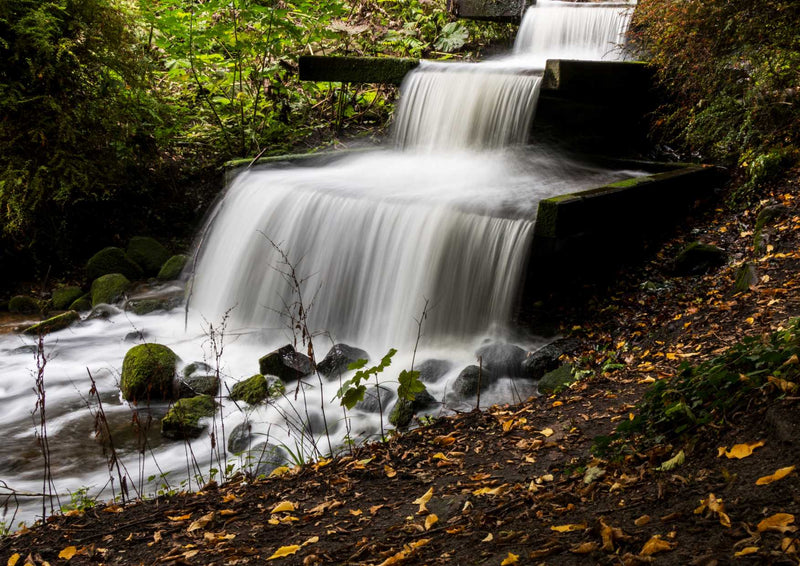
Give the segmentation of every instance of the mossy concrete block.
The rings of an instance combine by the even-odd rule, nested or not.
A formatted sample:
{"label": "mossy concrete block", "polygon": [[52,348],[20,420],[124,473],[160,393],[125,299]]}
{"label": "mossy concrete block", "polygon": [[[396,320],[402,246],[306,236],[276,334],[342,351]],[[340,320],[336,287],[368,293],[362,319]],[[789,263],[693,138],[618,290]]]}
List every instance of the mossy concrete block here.
{"label": "mossy concrete block", "polygon": [[139,266],[140,266],[145,275],[154,276],[158,273],[161,268],[170,258],[170,253],[165,247],[152,237],[137,236],[130,239],[126,250],[127,256]]}
{"label": "mossy concrete block", "polygon": [[125,251],[117,247],[107,247],[97,253],[88,260],[86,267],[87,276],[89,280],[94,280],[104,275],[115,273],[121,273],[130,280],[140,279],[142,276],[142,271],[139,265],[129,258]]}
{"label": "mossy concrete block", "polygon": [[474,20],[487,21],[506,23],[519,23],[522,19],[527,3],[526,0],[448,0],[447,5],[447,10],[457,18]]}
{"label": "mossy concrete block", "polygon": [[15,313],[30,314],[40,312],[40,306],[37,300],[32,297],[24,295],[18,295],[11,298],[8,304],[8,308],[9,312]]}
{"label": "mossy concrete block", "polygon": [[399,428],[409,426],[413,417],[418,412],[436,406],[437,402],[426,390],[424,390],[415,394],[413,400],[399,399],[395,404],[389,416],[389,422],[394,426]]}
{"label": "mossy concrete block", "polygon": [[91,294],[91,305],[94,307],[100,304],[113,304],[122,298],[125,291],[132,285],[126,276],[120,273],[111,273],[102,276],[96,279],[92,282],[90,294]]}
{"label": "mossy concrete block", "polygon": [[300,56],[299,61],[299,75],[301,80],[350,83],[367,83],[400,84],[408,73],[419,65],[419,59],[387,57],[318,56]]}
{"label": "mossy concrete block", "polygon": [[654,70],[648,64],[637,61],[606,61],[562,60],[547,60],[541,87],[543,94],[551,95],[556,92],[558,97],[563,98],[597,101],[621,101],[626,104],[630,102],[632,92],[642,96],[650,90],[653,84]]}
{"label": "mossy concrete block", "polygon": [[295,380],[310,374],[312,370],[311,361],[308,357],[300,353],[296,352],[293,346],[289,344],[264,356],[259,359],[259,367],[261,375],[271,375],[276,376],[284,382]]}
{"label": "mossy concrete block", "polygon": [[276,397],[285,393],[285,386],[281,380],[275,376],[269,375],[257,374],[249,378],[234,385],[231,390],[230,395],[231,400],[242,401],[250,405],[256,405],[261,403],[270,398]]}
{"label": "mossy concrete block", "polygon": [[80,311],[78,312],[88,311],[92,309],[91,294],[84,294],[69,305],[69,310]]}
{"label": "mossy concrete block", "polygon": [[188,260],[188,256],[183,254],[179,254],[171,257],[163,264],[157,275],[157,279],[164,281],[168,281],[175,280],[179,278]]}
{"label": "mossy concrete block", "polygon": [[78,312],[74,311],[68,311],[33,325],[25,330],[23,334],[32,335],[43,335],[67,328],[74,323],[80,320],[80,316]]}
{"label": "mossy concrete block", "polygon": [[146,343],[135,346],[128,351],[123,362],[121,380],[120,384],[123,398],[132,402],[155,400],[172,400],[177,396],[176,375],[179,358],[169,347],[155,343]]}
{"label": "mossy concrete block", "polygon": [[551,394],[556,393],[566,388],[577,380],[573,373],[573,367],[569,364],[564,364],[558,368],[545,374],[538,383],[538,391],[542,394]]}
{"label": "mossy concrete block", "polygon": [[748,262],[743,264],[737,269],[735,277],[734,290],[735,292],[740,293],[749,291],[752,286],[757,284],[758,278],[754,264]]}
{"label": "mossy concrete block", "polygon": [[727,262],[728,256],[726,252],[717,246],[706,244],[699,242],[692,242],[682,249],[676,257],[674,261],[674,269],[677,274],[682,275],[692,275],[704,273],[715,267],[719,267],[723,265]]}
{"label": "mossy concrete block", "polygon": [[54,289],[52,293],[52,305],[55,310],[65,310],[74,302],[84,294],[81,288],[77,286],[65,286]]}
{"label": "mossy concrete block", "polygon": [[214,416],[216,409],[216,403],[212,397],[204,395],[178,400],[162,419],[161,426],[162,435],[167,438],[178,440],[196,438],[204,431],[205,425],[199,423],[202,418]]}

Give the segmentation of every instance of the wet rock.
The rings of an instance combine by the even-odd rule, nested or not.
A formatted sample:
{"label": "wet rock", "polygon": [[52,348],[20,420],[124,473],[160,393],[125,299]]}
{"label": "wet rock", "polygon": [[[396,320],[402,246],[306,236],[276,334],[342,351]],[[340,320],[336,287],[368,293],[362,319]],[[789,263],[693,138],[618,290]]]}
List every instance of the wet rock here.
{"label": "wet rock", "polygon": [[326,427],[328,434],[334,434],[342,422],[337,418],[333,418],[329,415],[325,418],[322,414],[314,412],[309,412],[307,416],[303,415],[304,421],[300,427],[306,435],[318,436],[322,436],[326,434]]}
{"label": "wet rock", "polygon": [[162,281],[168,281],[177,280],[180,276],[189,258],[186,255],[180,254],[171,257],[163,264],[156,277]]}
{"label": "wet rock", "polygon": [[53,332],[65,329],[74,323],[80,320],[80,314],[75,311],[68,311],[66,312],[33,325],[25,330],[23,334],[32,335],[44,335]]}
{"label": "wet rock", "polygon": [[175,380],[179,358],[173,351],[164,345],[153,343],[146,343],[134,347],[129,350],[124,358],[120,385],[122,393],[124,399],[133,402],[155,400],[169,400],[174,399],[177,393],[177,389]]}
{"label": "wet rock", "polygon": [[142,277],[142,270],[121,248],[115,247],[107,247],[97,253],[88,260],[86,267],[87,276],[89,280],[94,280],[108,274],[121,274],[132,281]]}
{"label": "wet rock", "polygon": [[94,307],[88,315],[85,320],[108,319],[123,312],[122,310],[110,304],[103,304],[101,303]]}
{"label": "wet rock", "polygon": [[470,365],[462,370],[453,382],[451,389],[451,395],[456,396],[459,400],[477,395],[479,388],[484,389],[492,384],[496,379],[494,375],[485,368],[481,370],[477,365]]}
{"label": "wet rock", "polygon": [[73,310],[81,312],[91,310],[92,307],[90,294],[84,294],[69,305],[69,310]]}
{"label": "wet rock", "polygon": [[253,441],[252,428],[252,424],[247,420],[235,426],[229,434],[227,447],[229,452],[236,454],[241,453],[249,449]]}
{"label": "wet rock", "polygon": [[554,370],[549,372],[542,377],[538,385],[538,391],[542,394],[551,394],[556,393],[566,388],[576,380],[573,374],[573,367],[569,364],[564,364]]}
{"label": "wet rock", "polygon": [[561,356],[574,350],[578,343],[576,340],[567,338],[558,340],[539,349],[529,355],[522,363],[522,372],[524,377],[532,379],[541,379],[545,374],[558,368],[560,364],[559,359]]}
{"label": "wet rock", "polygon": [[273,375],[285,382],[295,380],[311,373],[311,360],[306,356],[295,351],[293,345],[287,345],[260,358],[259,363],[260,373],[263,375]]}
{"label": "wet rock", "polygon": [[417,412],[437,406],[438,402],[426,389],[415,394],[412,401],[405,399],[399,399],[395,404],[389,416],[389,422],[397,428],[405,427],[409,425],[413,417]]}
{"label": "wet rock", "polygon": [[184,398],[200,395],[216,396],[219,392],[220,380],[214,373],[196,373],[188,376],[184,376],[180,381],[179,388],[179,397]]}
{"label": "wet rock", "polygon": [[249,378],[234,385],[230,392],[230,399],[237,401],[242,401],[250,405],[255,405],[264,402],[266,399],[279,396],[285,393],[285,387],[282,381],[275,376],[269,375],[256,374]]}
{"label": "wet rock", "polygon": [[364,399],[356,404],[354,408],[365,412],[374,413],[378,413],[382,410],[385,415],[390,404],[396,393],[389,388],[384,386],[379,386],[380,394],[380,402],[374,386],[368,386],[364,395]]}
{"label": "wet rock", "polygon": [[127,277],[120,273],[110,273],[102,276],[94,280],[91,286],[91,301],[92,307],[101,304],[112,304],[122,299],[125,293],[131,284]]}
{"label": "wet rock", "polygon": [[126,301],[125,306],[125,310],[133,312],[138,315],[142,316],[157,311],[170,311],[181,303],[181,297],[163,297],[161,298],[137,298]]}
{"label": "wet rock", "polygon": [[693,242],[686,246],[676,257],[674,261],[674,271],[679,275],[694,275],[706,273],[713,268],[722,266],[727,262],[728,256],[726,252],[719,247],[698,242]]}
{"label": "wet rock", "polygon": [[30,314],[39,312],[40,308],[38,302],[33,297],[22,295],[18,295],[11,298],[8,304],[8,308],[9,312],[15,313]]}
{"label": "wet rock", "polygon": [[11,354],[24,354],[35,355],[38,351],[38,346],[35,344],[26,345],[17,347],[10,351]]}
{"label": "wet rock", "polygon": [[143,331],[139,330],[134,331],[130,332],[124,337],[123,342],[142,342],[147,338],[147,333]]}
{"label": "wet rock", "polygon": [[66,310],[77,300],[85,294],[79,286],[64,286],[53,290],[51,297],[53,309],[58,310]]}
{"label": "wet rock", "polygon": [[523,375],[522,364],[526,356],[526,351],[515,345],[504,343],[496,343],[483,346],[477,350],[476,356],[482,358],[482,365],[485,370],[498,377],[518,377]]}
{"label": "wet rock", "polygon": [[276,468],[290,464],[290,456],[284,448],[268,443],[260,443],[249,451],[248,457],[246,458],[245,467],[253,470],[253,475],[257,477],[262,476],[267,476]]}
{"label": "wet rock", "polygon": [[172,439],[188,439],[198,437],[207,426],[199,423],[201,418],[213,416],[216,410],[216,404],[211,396],[204,395],[178,400],[170,409],[162,420],[161,425],[162,436]]}
{"label": "wet rock", "polygon": [[147,276],[155,276],[170,257],[169,251],[154,238],[137,236],[132,238],[129,242],[126,252],[128,257],[138,265]]}
{"label": "wet rock", "polygon": [[340,343],[333,346],[322,361],[317,366],[318,371],[324,376],[329,377],[337,376],[342,373],[346,372],[348,365],[360,359],[364,359],[369,360],[369,355],[364,350]]}
{"label": "wet rock", "polygon": [[449,372],[453,366],[451,362],[444,360],[434,359],[430,359],[424,361],[415,368],[419,373],[420,380],[424,383],[433,383],[437,381]]}

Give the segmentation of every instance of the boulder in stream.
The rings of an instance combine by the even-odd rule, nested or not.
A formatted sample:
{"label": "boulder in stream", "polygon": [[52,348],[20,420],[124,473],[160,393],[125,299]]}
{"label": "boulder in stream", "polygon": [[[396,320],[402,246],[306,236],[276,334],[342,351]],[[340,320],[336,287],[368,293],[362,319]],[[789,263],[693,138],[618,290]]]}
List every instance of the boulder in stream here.
{"label": "boulder in stream", "polygon": [[188,260],[188,256],[183,254],[179,254],[171,257],[163,264],[157,275],[157,279],[164,281],[168,281],[177,280],[180,276]]}
{"label": "boulder in stream", "polygon": [[130,286],[130,281],[126,276],[120,273],[111,273],[99,277],[92,282],[91,289],[91,301],[92,307],[102,304],[113,304],[122,298],[125,292]]}
{"label": "boulder in stream", "polygon": [[91,295],[88,293],[83,295],[74,301],[69,305],[69,310],[73,310],[81,312],[91,310],[92,306],[91,301]]}
{"label": "boulder in stream", "polygon": [[523,375],[524,377],[537,380],[542,378],[545,374],[556,369],[561,365],[559,360],[561,356],[574,350],[578,343],[577,340],[570,338],[563,338],[550,343],[528,355],[522,364]]}
{"label": "boulder in stream", "polygon": [[519,377],[523,375],[522,364],[526,356],[526,352],[521,348],[512,344],[504,343],[485,344],[474,353],[478,357],[482,358],[482,367],[490,373],[498,377]]}
{"label": "boulder in stream", "polygon": [[295,380],[310,374],[312,370],[311,361],[308,357],[300,353],[296,352],[293,346],[289,344],[264,356],[258,360],[261,375],[273,375],[285,382]]}
{"label": "boulder in stream", "polygon": [[450,394],[460,401],[470,397],[476,396],[479,389],[485,389],[496,381],[496,377],[490,372],[484,368],[482,369],[475,365],[470,365],[462,370],[453,382]]}
{"label": "boulder in stream", "polygon": [[323,375],[327,377],[336,377],[347,370],[348,365],[360,359],[370,360],[369,356],[367,352],[361,349],[350,346],[346,344],[340,343],[333,346],[322,361],[317,366],[318,371]]}
{"label": "boulder in stream", "polygon": [[380,394],[380,404],[379,402],[378,395],[373,384],[368,384],[363,399],[356,404],[354,408],[365,412],[374,413],[378,413],[382,411],[385,415],[389,406],[396,393],[391,389],[382,385],[379,386]]}
{"label": "boulder in stream", "polygon": [[250,405],[256,405],[261,403],[270,398],[279,396],[285,393],[285,387],[282,381],[276,376],[257,374],[236,384],[231,388],[230,395],[231,400],[242,401]]}
{"label": "boulder in stream", "polygon": [[216,403],[212,397],[205,395],[178,400],[169,410],[162,420],[161,425],[162,436],[172,439],[188,439],[197,437],[205,430],[205,425],[200,423],[201,418],[213,416],[216,410]]}
{"label": "boulder in stream", "polygon": [[177,390],[175,379],[179,357],[167,346],[155,343],[146,343],[132,347],[124,358],[120,385],[123,397],[127,401],[134,402],[156,400],[170,400],[176,398]]}
{"label": "boulder in stream", "polygon": [[63,286],[53,290],[52,295],[52,305],[55,310],[66,310],[78,299],[85,294],[79,286]]}
{"label": "boulder in stream", "polygon": [[117,247],[108,247],[98,252],[87,261],[86,270],[88,279],[92,281],[104,275],[115,273],[122,274],[127,278],[131,280],[139,279],[142,275],[142,271],[139,265],[129,258],[125,251]]}
{"label": "boulder in stream", "polygon": [[453,366],[453,364],[446,360],[434,359],[430,359],[424,361],[415,368],[419,373],[420,380],[424,383],[432,383],[437,381],[449,372]]}
{"label": "boulder in stream", "polygon": [[165,247],[152,237],[135,236],[129,241],[126,252],[128,257],[138,265],[139,265],[146,276],[155,276],[170,257],[170,253]]}
{"label": "boulder in stream", "polygon": [[68,311],[33,325],[24,330],[23,334],[32,335],[43,335],[67,328],[74,323],[80,320],[80,314],[75,311]]}
{"label": "boulder in stream", "polygon": [[220,379],[217,376],[214,368],[203,362],[193,362],[184,367],[180,381],[179,388],[179,397],[186,398],[201,395],[205,395],[216,396],[219,392]]}
{"label": "boulder in stream", "polygon": [[417,412],[434,407],[438,404],[436,400],[426,389],[415,394],[413,400],[399,399],[395,404],[389,416],[389,422],[393,425],[398,428],[406,427],[410,424],[413,417]]}

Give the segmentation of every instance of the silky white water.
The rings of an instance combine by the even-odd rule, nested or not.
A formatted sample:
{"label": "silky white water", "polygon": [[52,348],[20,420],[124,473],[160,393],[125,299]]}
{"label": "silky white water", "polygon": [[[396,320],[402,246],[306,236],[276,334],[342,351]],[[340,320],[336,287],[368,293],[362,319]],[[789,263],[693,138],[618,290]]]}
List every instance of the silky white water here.
{"label": "silky white water", "polygon": [[[203,360],[218,369],[223,381],[222,393],[259,371],[258,357],[297,339],[300,352],[306,350],[286,317],[297,298],[285,276],[284,254],[297,273],[318,362],[333,343],[344,342],[367,351],[374,363],[392,347],[399,351],[381,380],[394,390],[398,372],[430,358],[450,361],[450,372],[427,387],[440,406],[427,411],[437,415],[451,408],[470,409],[475,399],[447,399],[448,389],[461,369],[475,362],[475,349],[487,341],[513,342],[531,351],[544,343],[511,326],[525,272],[537,269],[527,264],[537,202],[550,196],[585,189],[635,174],[597,169],[524,144],[533,117],[540,78],[533,55],[523,66],[518,52],[510,60],[479,65],[423,65],[402,87],[394,140],[397,149],[351,154],[326,165],[277,166],[244,171],[235,177],[201,231],[187,318],[182,310],[141,316],[123,312],[108,319],[88,320],[44,338],[49,439],[55,488],[62,494],[89,485],[89,494],[110,497],[109,474],[100,443],[94,439],[88,376],[94,376],[120,453],[134,486],[142,479],[144,494],[157,490],[166,480],[147,478],[165,473],[170,488],[178,488],[200,470],[207,480],[210,467],[224,467],[223,440],[246,418],[252,425],[251,447],[265,442],[281,448],[281,454],[311,458],[376,436],[386,426],[392,398],[382,414],[357,410],[344,413],[335,396],[340,382],[306,378],[304,387],[289,382],[286,396],[253,408],[224,399],[217,417],[207,430],[215,430],[219,451],[213,455],[208,433],[188,444],[161,438],[157,419],[167,410],[167,404],[151,406],[154,419],[144,444],[131,425],[134,409],[121,399],[117,385],[126,350],[143,341],[169,345],[185,363]],[[32,415],[36,399],[32,391],[36,369],[32,337],[0,335],[0,428],[6,436],[0,452],[0,479],[11,489],[36,493],[42,490],[42,465]],[[527,22],[548,11],[547,30],[554,26],[595,30],[598,24],[586,24],[584,12],[605,11],[544,1],[527,15],[521,31],[545,25]],[[523,400],[535,392],[535,383],[505,377],[481,394],[482,405]],[[41,511],[41,500],[24,499],[15,520],[30,520]],[[563,30],[558,49],[565,53],[581,34]],[[604,49],[612,32],[592,33],[595,52]],[[247,456],[227,454],[230,463],[247,467]],[[318,425],[323,405],[328,432]],[[417,353],[413,354],[420,327],[422,332]],[[524,40],[535,50],[538,39]],[[624,8],[613,8],[624,21]],[[418,325],[427,301],[426,318]]]}

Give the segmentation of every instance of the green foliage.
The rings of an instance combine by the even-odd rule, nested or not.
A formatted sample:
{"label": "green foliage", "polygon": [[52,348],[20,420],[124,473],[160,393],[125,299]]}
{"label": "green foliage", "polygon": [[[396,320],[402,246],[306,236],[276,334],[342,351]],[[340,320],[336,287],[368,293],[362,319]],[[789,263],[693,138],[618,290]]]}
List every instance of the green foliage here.
{"label": "green foliage", "polygon": [[70,502],[62,506],[61,510],[63,514],[69,511],[85,511],[91,509],[96,506],[97,502],[95,497],[88,496],[89,487],[82,487],[70,492]]}
{"label": "green foliage", "polygon": [[[366,392],[366,386],[363,382],[368,381],[373,375],[376,379],[376,388],[377,386],[377,375],[390,365],[392,357],[396,354],[396,349],[391,348],[377,365],[364,369],[368,362],[362,358],[348,365],[348,370],[357,370],[354,376],[343,383],[336,396],[341,399],[341,404],[348,409],[353,409],[357,403],[363,400]],[[379,390],[376,394],[380,395]]]}
{"label": "green foliage", "polygon": [[800,34],[796,25],[800,18],[800,3],[793,0],[773,0],[757,3],[746,0],[642,0],[636,8],[631,38],[656,66],[662,83],[672,94],[672,103],[663,109],[663,118],[656,123],[664,140],[680,145],[682,150],[741,165],[751,189],[764,180],[763,174],[779,155],[798,157],[795,148],[800,147]]}
{"label": "green foliage", "polygon": [[416,370],[402,370],[398,378],[399,384],[397,392],[400,400],[413,401],[417,393],[420,393],[426,390],[426,387],[420,379],[420,372]]}

